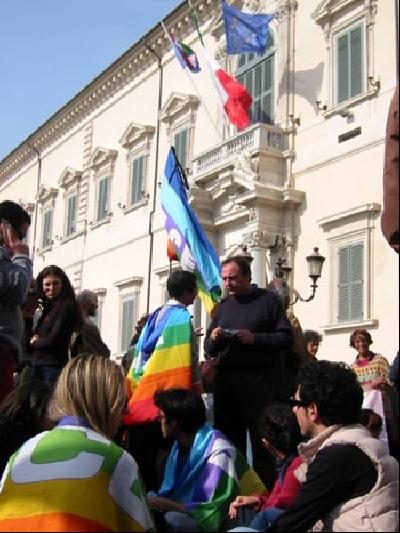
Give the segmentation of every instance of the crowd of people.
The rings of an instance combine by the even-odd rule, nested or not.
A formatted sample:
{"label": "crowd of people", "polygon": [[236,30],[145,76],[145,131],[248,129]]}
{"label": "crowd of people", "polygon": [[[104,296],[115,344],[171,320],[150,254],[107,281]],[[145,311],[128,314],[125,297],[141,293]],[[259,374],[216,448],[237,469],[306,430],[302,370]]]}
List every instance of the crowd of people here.
{"label": "crowd of people", "polygon": [[[202,372],[198,354],[199,332],[194,330],[189,310],[197,295],[197,277],[189,271],[173,270],[166,284],[171,299],[165,305],[140,318],[122,366],[111,360],[110,351],[92,320],[98,306],[97,295],[88,289],[76,294],[66,273],[56,265],[46,266],[33,281],[29,248],[22,242],[31,222],[28,214],[17,204],[7,201],[0,203],[0,467],[0,531],[278,531],[307,531],[313,527],[330,531],[398,531],[398,362],[391,367],[387,359],[371,350],[372,336],[366,329],[355,329],[348,340],[357,353],[353,365],[321,360],[316,355],[323,336],[312,330],[302,331],[298,320],[291,316],[285,299],[276,287],[261,288],[251,282],[251,267],[246,257],[234,256],[222,261],[221,276],[226,295],[215,308],[204,341],[207,371]],[[203,391],[213,394],[212,425],[207,416]]]}

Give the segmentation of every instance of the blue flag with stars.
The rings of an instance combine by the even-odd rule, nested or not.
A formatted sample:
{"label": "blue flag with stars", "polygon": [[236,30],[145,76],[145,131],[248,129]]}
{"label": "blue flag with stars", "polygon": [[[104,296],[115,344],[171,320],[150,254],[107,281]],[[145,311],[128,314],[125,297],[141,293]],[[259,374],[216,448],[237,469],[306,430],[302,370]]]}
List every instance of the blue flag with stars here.
{"label": "blue flag with stars", "polygon": [[249,52],[255,52],[261,55],[267,50],[269,33],[268,28],[270,21],[276,16],[273,14],[259,14],[245,13],[228,4],[222,0],[222,7],[226,33],[227,49],[228,54],[237,54]]}

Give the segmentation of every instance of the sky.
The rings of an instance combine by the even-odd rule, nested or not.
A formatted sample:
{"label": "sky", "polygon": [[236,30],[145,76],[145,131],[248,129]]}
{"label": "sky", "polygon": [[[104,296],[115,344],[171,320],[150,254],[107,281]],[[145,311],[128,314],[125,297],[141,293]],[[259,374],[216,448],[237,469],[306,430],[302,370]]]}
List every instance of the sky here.
{"label": "sky", "polygon": [[178,5],[182,0],[0,0],[0,161],[23,141],[60,108]]}

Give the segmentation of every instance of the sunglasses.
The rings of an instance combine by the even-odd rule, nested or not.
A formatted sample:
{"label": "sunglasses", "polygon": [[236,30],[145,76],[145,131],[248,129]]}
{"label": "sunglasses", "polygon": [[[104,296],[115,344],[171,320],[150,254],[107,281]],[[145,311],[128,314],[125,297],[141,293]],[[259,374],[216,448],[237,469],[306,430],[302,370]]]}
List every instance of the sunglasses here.
{"label": "sunglasses", "polygon": [[289,401],[289,405],[292,407],[308,407],[309,403],[304,401],[293,398],[291,398],[287,401]]}

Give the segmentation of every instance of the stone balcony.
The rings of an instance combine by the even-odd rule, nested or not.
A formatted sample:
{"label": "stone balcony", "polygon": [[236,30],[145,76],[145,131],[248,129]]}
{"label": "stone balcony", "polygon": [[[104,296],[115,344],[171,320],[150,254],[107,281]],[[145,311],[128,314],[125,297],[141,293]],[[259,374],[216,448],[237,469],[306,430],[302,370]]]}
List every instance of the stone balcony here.
{"label": "stone balcony", "polygon": [[276,172],[277,160],[281,160],[279,166],[282,167],[283,160],[285,156],[284,153],[287,149],[287,134],[278,126],[257,123],[225,141],[202,153],[193,159],[191,181],[198,182],[216,175],[230,167],[231,168],[235,165],[239,157],[244,154],[251,157],[261,175],[263,168],[268,167],[268,158]]}

